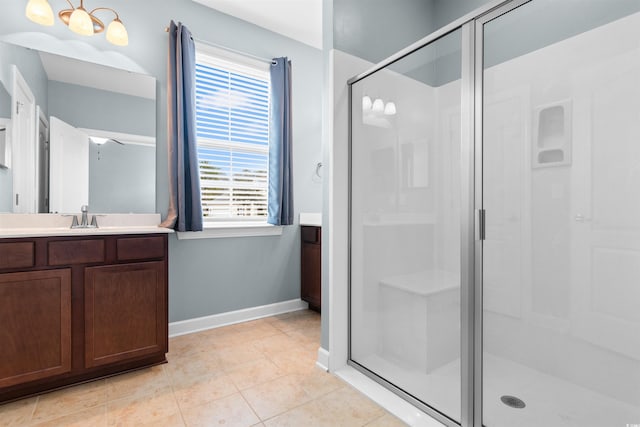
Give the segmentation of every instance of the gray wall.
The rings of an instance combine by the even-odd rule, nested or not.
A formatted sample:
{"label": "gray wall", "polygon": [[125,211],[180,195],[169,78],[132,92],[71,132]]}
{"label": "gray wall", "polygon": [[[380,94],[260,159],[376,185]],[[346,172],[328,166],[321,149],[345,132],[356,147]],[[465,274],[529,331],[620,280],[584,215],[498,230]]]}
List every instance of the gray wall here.
{"label": "gray wall", "polygon": [[[158,102],[156,111],[157,161],[157,209],[165,216],[168,204],[166,94],[167,79],[166,74],[168,36],[165,30],[171,19],[185,23],[197,38],[264,58],[288,55],[293,65],[293,108],[294,196],[296,219],[299,212],[321,211],[321,185],[313,181],[315,165],[320,159],[322,60],[322,51],[205,7],[190,0],[156,1],[150,9],[148,2],[120,2],[115,6],[129,33],[130,45],[121,49],[111,45],[100,35],[89,38],[77,36],[57,21],[53,27],[41,27],[24,18],[24,6],[17,4],[6,9],[0,16],[0,34],[23,32],[43,31],[60,39],[82,41],[104,51],[117,51],[131,58],[158,81]],[[282,237],[268,237],[179,241],[171,235],[169,246],[169,312],[170,322],[282,301],[299,297],[299,227],[286,227]]]}
{"label": "gray wall", "polygon": [[12,65],[16,65],[25,80],[29,86],[36,100],[36,104],[40,106],[46,114],[48,103],[47,82],[47,77],[38,53],[35,51],[12,45],[0,42],[0,80],[7,90],[10,96],[12,88]]}
{"label": "gray wall", "polygon": [[0,118],[4,118],[9,119],[11,118],[11,96],[8,91],[2,82],[0,82]]}
{"label": "gray wall", "polygon": [[156,129],[156,104],[155,100],[138,97],[71,84],[54,81],[50,81],[48,86],[49,114],[58,118],[76,127],[111,131],[155,137]]}
{"label": "gray wall", "polygon": [[375,63],[380,61],[432,32],[435,28],[433,0],[333,0],[333,44],[334,48],[369,61]]}
{"label": "gray wall", "polygon": [[150,213],[155,211],[155,146],[130,144],[122,145],[112,142],[108,142],[102,145],[89,144],[89,206],[91,212],[100,213]]}
{"label": "gray wall", "polygon": [[454,21],[484,5],[495,0],[433,0],[434,23],[434,30],[442,27]]}

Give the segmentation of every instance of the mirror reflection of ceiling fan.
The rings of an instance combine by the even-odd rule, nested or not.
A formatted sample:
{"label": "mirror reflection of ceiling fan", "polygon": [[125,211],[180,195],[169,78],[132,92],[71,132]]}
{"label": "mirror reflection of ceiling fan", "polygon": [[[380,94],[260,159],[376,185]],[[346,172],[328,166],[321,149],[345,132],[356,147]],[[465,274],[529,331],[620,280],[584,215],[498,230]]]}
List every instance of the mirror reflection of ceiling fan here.
{"label": "mirror reflection of ceiling fan", "polygon": [[124,143],[116,139],[110,138],[106,138],[90,136],[89,141],[98,145],[102,145],[105,144],[109,142],[113,142],[121,145],[125,145]]}

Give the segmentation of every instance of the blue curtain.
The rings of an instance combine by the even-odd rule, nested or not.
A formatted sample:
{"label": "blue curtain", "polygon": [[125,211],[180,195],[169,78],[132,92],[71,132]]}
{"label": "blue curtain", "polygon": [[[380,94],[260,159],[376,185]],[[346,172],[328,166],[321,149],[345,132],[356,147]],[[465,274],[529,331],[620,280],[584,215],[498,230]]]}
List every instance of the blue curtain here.
{"label": "blue curtain", "polygon": [[196,137],[195,110],[195,46],[190,32],[183,24],[171,22],[169,31],[168,96],[168,149],[170,202],[167,217],[162,225],[180,231],[203,231],[203,221]]}
{"label": "blue curtain", "polygon": [[270,123],[269,148],[269,180],[268,203],[268,223],[275,225],[293,225],[293,197],[292,166],[292,126],[291,103],[291,63],[286,57],[274,58],[270,68],[271,88]]}

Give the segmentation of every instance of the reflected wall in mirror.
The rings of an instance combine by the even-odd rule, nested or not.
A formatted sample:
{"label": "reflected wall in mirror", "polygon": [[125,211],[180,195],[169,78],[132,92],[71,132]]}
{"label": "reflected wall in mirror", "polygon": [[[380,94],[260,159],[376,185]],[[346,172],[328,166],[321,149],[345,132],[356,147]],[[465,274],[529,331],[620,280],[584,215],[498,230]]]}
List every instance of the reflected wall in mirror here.
{"label": "reflected wall in mirror", "polygon": [[11,98],[4,85],[0,83],[0,129],[5,129],[0,131],[0,212],[7,212],[12,210],[12,205],[11,201],[12,195],[12,176],[10,168],[11,162],[10,140],[11,134]]}
{"label": "reflected wall in mirror", "polygon": [[152,77],[10,44],[0,42],[0,129],[6,128],[6,147],[3,151],[8,168],[0,166],[0,212],[78,212],[82,204],[89,204],[90,211],[98,213],[155,213],[155,170],[156,80]]}

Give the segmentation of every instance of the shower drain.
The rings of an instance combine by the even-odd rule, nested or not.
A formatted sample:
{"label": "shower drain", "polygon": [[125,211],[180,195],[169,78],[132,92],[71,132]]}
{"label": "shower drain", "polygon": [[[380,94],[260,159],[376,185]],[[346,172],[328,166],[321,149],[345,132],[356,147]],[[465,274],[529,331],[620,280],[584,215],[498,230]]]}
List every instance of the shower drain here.
{"label": "shower drain", "polygon": [[500,400],[506,405],[512,408],[522,409],[526,406],[523,400],[520,399],[514,396],[506,395],[502,396],[501,396]]}

